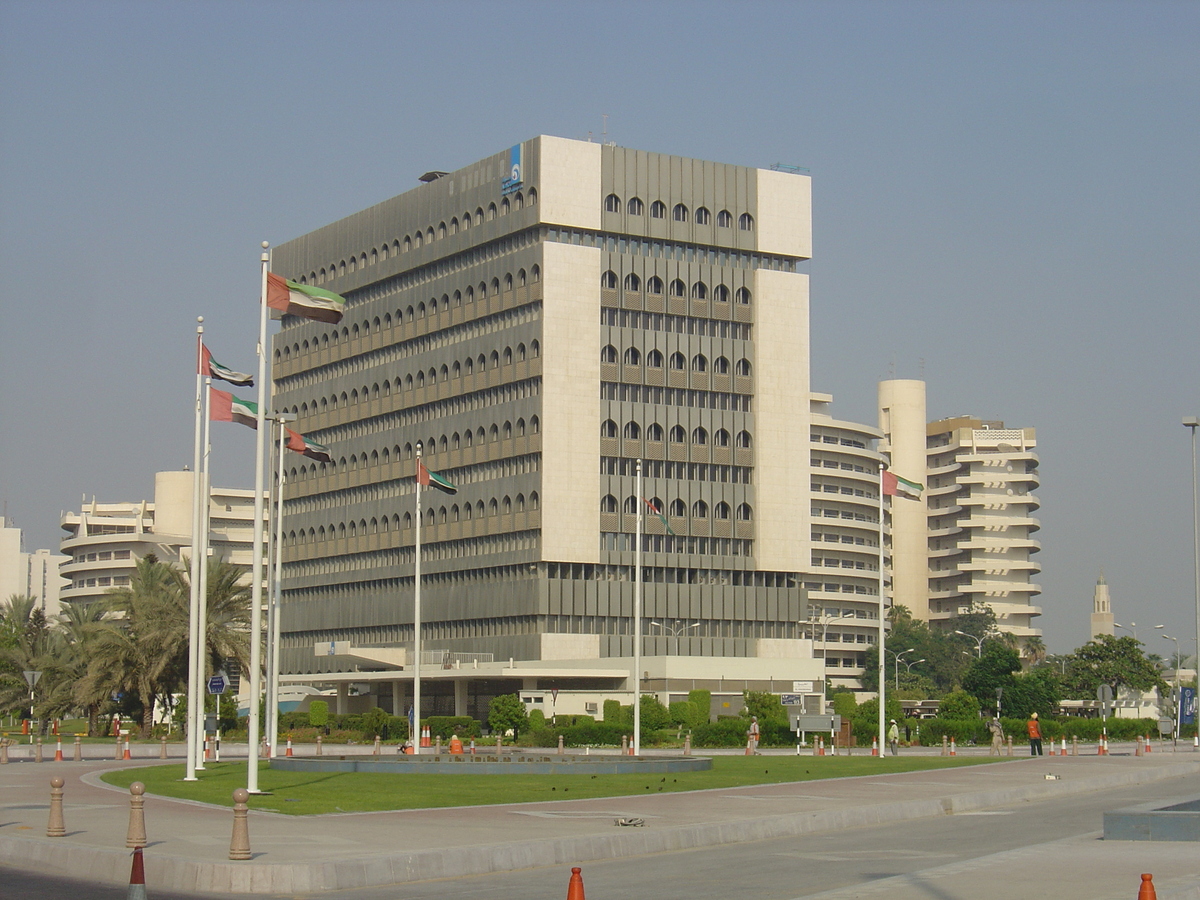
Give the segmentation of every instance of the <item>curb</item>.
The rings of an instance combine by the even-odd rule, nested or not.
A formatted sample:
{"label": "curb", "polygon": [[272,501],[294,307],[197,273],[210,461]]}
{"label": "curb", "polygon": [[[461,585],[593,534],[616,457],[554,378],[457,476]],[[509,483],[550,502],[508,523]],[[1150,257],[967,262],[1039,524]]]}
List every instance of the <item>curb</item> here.
{"label": "curb", "polygon": [[[156,857],[151,850],[145,857],[146,881],[163,890],[239,893],[330,891],[616,859],[908,821],[1099,790],[1148,783],[1200,773],[1200,761],[996,790],[726,822],[712,822],[546,840],[476,845],[356,857],[309,864],[253,862],[208,862],[176,857]],[[124,850],[51,844],[41,840],[0,837],[0,862],[20,868],[70,874],[85,871],[98,883],[126,884],[130,853]]]}

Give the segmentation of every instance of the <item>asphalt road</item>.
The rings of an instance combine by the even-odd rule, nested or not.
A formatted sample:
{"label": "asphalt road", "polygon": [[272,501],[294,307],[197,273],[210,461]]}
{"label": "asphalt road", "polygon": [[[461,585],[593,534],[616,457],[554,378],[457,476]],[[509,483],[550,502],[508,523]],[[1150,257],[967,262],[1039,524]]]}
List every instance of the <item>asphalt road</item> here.
{"label": "asphalt road", "polygon": [[[939,884],[949,878],[970,880],[972,898],[1005,898],[1024,895],[986,872],[999,866],[1001,873],[1022,865],[1020,851],[1029,850],[1026,861],[1050,862],[1063,879],[1087,881],[1085,870],[1072,871],[1072,857],[1082,858],[1082,851],[1105,852],[1099,837],[1104,811],[1158,799],[1167,800],[1197,793],[1196,780],[1188,778],[970,813],[889,825],[588,864],[583,871],[586,893],[594,900],[641,897],[657,900],[789,900],[826,894],[832,897],[882,896],[894,900],[915,897],[943,900],[967,895]],[[318,894],[268,895],[272,898],[322,898],[326,900],[491,900],[510,897],[561,900],[567,890],[568,866]],[[0,871],[0,899],[59,900],[126,898],[127,890],[10,870]],[[1200,848],[1190,844],[1156,845],[1154,850],[1197,860],[1194,870],[1200,872]],[[215,895],[168,893],[147,886],[150,900],[201,900]],[[1072,896],[1062,885],[1046,884],[1042,897]],[[1111,896],[1137,896],[1136,874],[1130,890],[1123,883]],[[1102,891],[1088,896],[1110,896]]]}

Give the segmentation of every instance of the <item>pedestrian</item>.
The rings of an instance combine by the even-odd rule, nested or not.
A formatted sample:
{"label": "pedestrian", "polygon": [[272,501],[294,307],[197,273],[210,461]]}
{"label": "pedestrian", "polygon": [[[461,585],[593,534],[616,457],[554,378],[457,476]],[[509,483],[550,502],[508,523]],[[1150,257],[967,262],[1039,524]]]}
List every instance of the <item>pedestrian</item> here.
{"label": "pedestrian", "polygon": [[993,716],[988,725],[988,729],[991,735],[991,744],[989,756],[1002,756],[1003,727],[998,715]]}
{"label": "pedestrian", "polygon": [[898,756],[898,749],[899,731],[897,723],[895,719],[891,719],[889,729],[887,733],[887,738],[890,749],[893,756]]}
{"label": "pedestrian", "polygon": [[758,755],[758,747],[760,736],[760,727],[756,716],[752,716],[748,732],[748,743],[751,754]]}
{"label": "pedestrian", "polygon": [[1038,713],[1034,712],[1027,723],[1027,728],[1030,744],[1031,756],[1042,756],[1042,736],[1038,719]]}

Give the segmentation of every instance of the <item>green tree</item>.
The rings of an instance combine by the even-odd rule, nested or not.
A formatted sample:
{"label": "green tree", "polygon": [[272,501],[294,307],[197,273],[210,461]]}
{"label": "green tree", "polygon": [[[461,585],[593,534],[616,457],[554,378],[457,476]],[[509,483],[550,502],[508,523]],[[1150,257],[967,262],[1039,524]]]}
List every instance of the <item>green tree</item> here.
{"label": "green tree", "polygon": [[997,688],[1002,688],[1005,692],[1009,691],[1015,682],[1014,673],[1021,670],[1020,658],[1017,651],[998,641],[991,641],[983,644],[982,655],[975,660],[964,674],[962,681],[963,689],[971,694],[985,707],[994,707]]}
{"label": "green tree", "polygon": [[309,724],[314,727],[323,728],[329,724],[329,709],[328,702],[323,700],[311,700],[309,704],[309,710],[308,714]]}
{"label": "green tree", "polygon": [[854,719],[856,715],[858,706],[857,700],[853,692],[845,689],[833,691],[832,700],[834,714],[841,716],[845,719]]}
{"label": "green tree", "polygon": [[525,706],[521,701],[518,694],[503,694],[493,698],[489,705],[488,722],[493,731],[502,735],[510,728],[513,732],[514,742],[527,724],[527,714]]}
{"label": "green tree", "polygon": [[[61,700],[64,688],[69,692],[71,654],[62,636],[47,619],[34,598],[22,595],[12,595],[0,608],[0,686],[0,707],[10,710],[30,710],[31,717],[42,719],[44,729],[46,717],[55,715],[62,705]],[[41,673],[34,690],[34,702],[30,707],[30,689],[23,675],[24,671],[37,671]]]}
{"label": "green tree", "polygon": [[948,719],[961,720],[978,718],[980,710],[980,703],[974,695],[964,690],[960,690],[949,693],[941,699],[939,706],[939,717]]}
{"label": "green tree", "polygon": [[1076,699],[1094,699],[1100,683],[1111,686],[1115,696],[1123,687],[1140,692],[1156,688],[1166,690],[1167,686],[1159,671],[1145,655],[1139,642],[1131,636],[1115,637],[1108,635],[1098,635],[1091,641],[1076,650],[1069,659],[1065,680],[1068,695]]}
{"label": "green tree", "polygon": [[1054,715],[1062,698],[1060,680],[1053,671],[1043,666],[1027,673],[1016,675],[1012,684],[1006,689],[1002,699],[1002,710],[1004,715],[1019,718],[1029,718],[1034,711],[1045,718]]}
{"label": "green tree", "polygon": [[768,692],[745,690],[743,696],[745,707],[744,715],[747,717],[756,716],[762,725],[768,722],[787,722],[787,713],[782,704],[779,696]]}
{"label": "green tree", "polygon": [[688,701],[692,703],[696,708],[697,724],[707,723],[710,719],[711,709],[711,690],[695,689],[688,692]]}
{"label": "green tree", "polygon": [[642,729],[648,732],[656,731],[668,727],[670,723],[670,712],[653,694],[642,694],[640,698],[640,717]]}

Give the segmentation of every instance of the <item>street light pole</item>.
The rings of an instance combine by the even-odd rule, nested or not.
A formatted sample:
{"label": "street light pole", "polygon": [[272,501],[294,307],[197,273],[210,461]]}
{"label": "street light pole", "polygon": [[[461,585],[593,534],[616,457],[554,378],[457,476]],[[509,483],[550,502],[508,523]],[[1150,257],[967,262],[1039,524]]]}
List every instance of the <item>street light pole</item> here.
{"label": "street light pole", "polygon": [[987,635],[978,639],[975,636],[957,629],[954,633],[960,635],[965,636],[977,642],[977,657],[981,659],[982,651],[982,643],[987,639]]}
{"label": "street light pole", "polygon": [[1174,675],[1174,724],[1173,739],[1178,742],[1180,727],[1180,696],[1179,673],[1180,660],[1179,639],[1163,633],[1162,638],[1174,641],[1175,645],[1175,656],[1173,661]]}
{"label": "street light pole", "polygon": [[1198,494],[1197,469],[1197,429],[1200,425],[1200,416],[1185,416],[1182,421],[1183,425],[1190,429],[1191,435],[1192,490],[1193,512],[1194,566],[1195,605],[1196,621],[1197,659],[1197,669],[1200,669],[1200,494]]}
{"label": "street light pole", "polygon": [[1136,622],[1131,621],[1129,626],[1127,626],[1114,622],[1114,627],[1123,629],[1131,633],[1135,641],[1138,641],[1136,629]]}
{"label": "street light pole", "polygon": [[668,634],[675,637],[676,641],[676,656],[680,656],[680,643],[681,635],[688,630],[694,628],[699,627],[701,623],[697,622],[686,625],[674,626],[668,626],[656,621],[651,621],[647,624],[660,628],[664,634]]}

